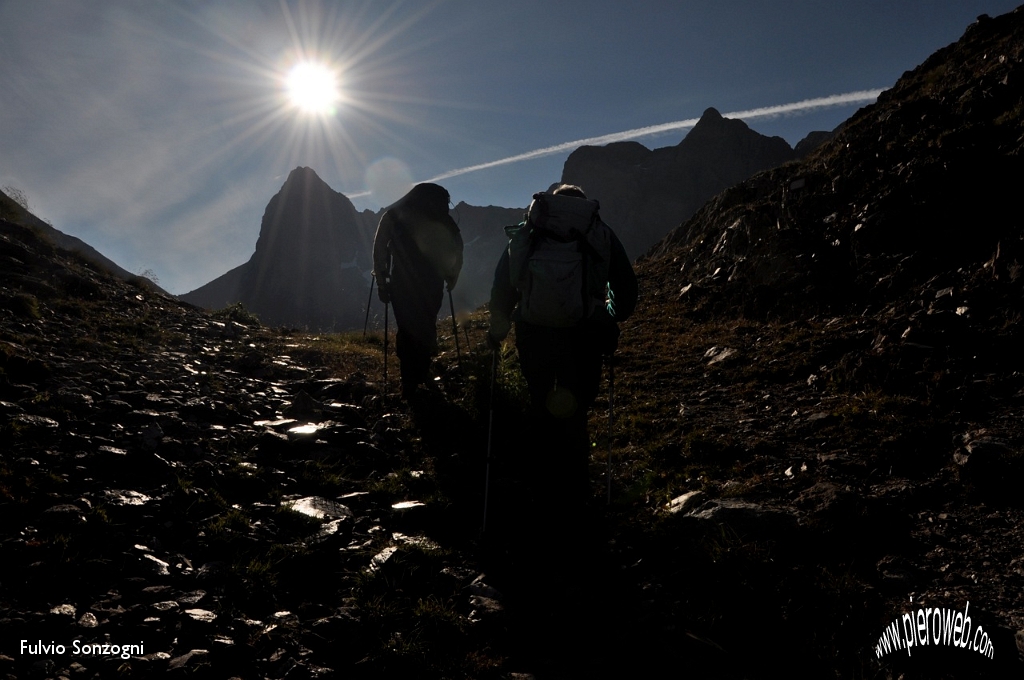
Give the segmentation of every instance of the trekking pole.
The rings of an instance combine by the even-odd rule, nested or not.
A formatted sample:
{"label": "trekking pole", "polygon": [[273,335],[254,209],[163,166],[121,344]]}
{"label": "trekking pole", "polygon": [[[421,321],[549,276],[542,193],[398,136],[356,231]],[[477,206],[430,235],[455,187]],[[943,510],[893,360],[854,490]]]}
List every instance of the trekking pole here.
{"label": "trekking pole", "polygon": [[448,295],[450,303],[454,339],[457,353],[457,359],[460,371],[462,367],[461,362],[461,353],[459,345],[458,327],[455,315],[454,305],[451,290],[448,288]]}
{"label": "trekking pole", "polygon": [[612,472],[612,443],[613,421],[614,387],[614,366],[613,362],[614,354],[608,355],[609,380],[608,431],[608,441],[607,464],[606,476],[607,480],[607,495],[606,504],[610,506],[611,502]]}
{"label": "trekking pole", "polygon": [[485,482],[482,533],[486,532],[487,524],[489,497],[490,465],[491,465],[495,406],[495,391],[497,379],[497,375],[498,349],[492,349],[492,357],[489,412],[488,427],[487,446],[485,470]]}
{"label": "trekking pole", "polygon": [[385,302],[385,317],[384,340],[384,365],[383,388],[385,395],[387,391],[388,373],[388,353],[389,331],[388,325],[389,309],[389,304]]}
{"label": "trekking pole", "polygon": [[366,308],[366,312],[364,322],[364,326],[363,337],[365,338],[367,333],[368,321],[370,313],[370,308],[372,300],[372,294],[374,286],[375,280],[375,275],[371,275],[371,284],[368,298]]}

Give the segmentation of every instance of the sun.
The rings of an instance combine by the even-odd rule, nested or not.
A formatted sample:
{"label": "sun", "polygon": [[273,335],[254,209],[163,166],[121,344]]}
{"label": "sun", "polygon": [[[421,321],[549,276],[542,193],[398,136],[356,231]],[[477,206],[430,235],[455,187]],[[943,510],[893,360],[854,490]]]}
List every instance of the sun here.
{"label": "sun", "polygon": [[297,63],[288,73],[285,81],[289,100],[294,106],[307,113],[322,114],[334,113],[336,105],[341,99],[337,72],[325,64],[309,61]]}

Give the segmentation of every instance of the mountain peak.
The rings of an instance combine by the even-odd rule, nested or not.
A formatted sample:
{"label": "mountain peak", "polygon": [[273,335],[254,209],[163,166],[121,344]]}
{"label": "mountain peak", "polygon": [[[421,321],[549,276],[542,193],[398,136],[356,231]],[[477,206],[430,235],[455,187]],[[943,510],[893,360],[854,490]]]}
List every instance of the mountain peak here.
{"label": "mountain peak", "polygon": [[716,136],[724,135],[729,136],[763,136],[749,128],[745,122],[739,119],[723,117],[717,109],[709,107],[704,112],[699,120],[683,140],[692,138],[696,139],[705,137],[709,133]]}
{"label": "mountain peak", "polygon": [[364,299],[366,284],[363,274],[367,270],[373,235],[372,227],[360,218],[350,200],[330,187],[311,168],[300,166],[291,171],[282,187],[270,200],[265,210],[255,251],[249,261],[206,285],[181,297],[196,305],[218,308],[240,301],[265,323],[323,330],[339,330],[356,327],[363,318],[360,312]]}
{"label": "mountain peak", "polygon": [[742,120],[724,118],[716,108],[709,107],[688,134],[675,146],[650,150],[636,142],[619,142],[602,147],[593,146],[581,147],[570,155],[563,166],[561,181],[583,187],[587,194],[601,201],[603,219],[617,228],[619,237],[631,257],[639,256],[664,237],[666,233],[691,216],[710,198],[759,171],[778,166],[793,159],[793,151],[783,139],[769,138],[752,131]]}
{"label": "mountain peak", "polygon": [[286,181],[286,184],[295,182],[302,183],[306,183],[314,180],[322,182],[321,178],[317,174],[312,168],[304,166],[298,166],[290,172]]}
{"label": "mountain peak", "polygon": [[722,120],[723,117],[718,110],[713,107],[708,107],[703,113],[700,119],[701,122],[708,121]]}

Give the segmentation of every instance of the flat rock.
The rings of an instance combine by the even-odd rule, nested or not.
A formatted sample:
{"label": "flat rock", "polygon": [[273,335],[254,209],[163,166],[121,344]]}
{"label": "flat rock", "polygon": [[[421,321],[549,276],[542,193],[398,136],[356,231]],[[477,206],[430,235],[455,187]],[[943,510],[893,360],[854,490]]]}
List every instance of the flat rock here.
{"label": "flat rock", "polygon": [[704,501],[706,494],[699,490],[695,490],[672,499],[669,503],[664,506],[664,511],[670,514],[674,514],[692,509]]}
{"label": "flat rock", "polygon": [[737,530],[755,533],[785,531],[795,529],[798,522],[794,513],[767,507],[745,501],[730,499],[715,499],[698,506],[684,515],[698,522],[729,526]]}
{"label": "flat rock", "polygon": [[351,510],[346,506],[326,498],[315,496],[311,496],[294,500],[284,501],[280,506],[316,519],[325,520],[331,520],[345,518],[354,516]]}

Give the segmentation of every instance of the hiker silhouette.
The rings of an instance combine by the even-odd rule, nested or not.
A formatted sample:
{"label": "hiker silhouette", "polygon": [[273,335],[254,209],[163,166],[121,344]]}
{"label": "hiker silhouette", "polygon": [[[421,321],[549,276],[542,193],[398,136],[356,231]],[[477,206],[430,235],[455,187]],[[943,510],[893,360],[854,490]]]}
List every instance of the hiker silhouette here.
{"label": "hiker silhouette", "polygon": [[374,275],[378,285],[378,295],[381,301],[393,306],[397,326],[396,353],[399,358],[403,395],[409,398],[419,385],[429,381],[431,359],[437,352],[436,323],[446,284],[449,291],[456,285],[463,263],[463,242],[459,228],[448,212],[449,192],[438,184],[422,183],[415,186],[404,196],[389,207],[379,221],[373,248]]}

